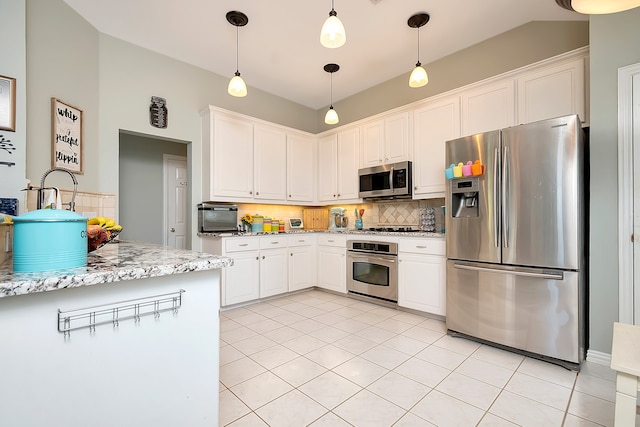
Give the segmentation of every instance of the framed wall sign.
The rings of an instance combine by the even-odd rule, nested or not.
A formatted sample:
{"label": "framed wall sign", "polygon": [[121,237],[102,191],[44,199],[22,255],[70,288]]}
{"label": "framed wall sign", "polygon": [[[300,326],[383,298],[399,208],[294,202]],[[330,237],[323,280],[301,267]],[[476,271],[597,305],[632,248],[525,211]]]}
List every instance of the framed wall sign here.
{"label": "framed wall sign", "polygon": [[15,122],[16,98],[15,94],[16,88],[16,79],[3,76],[0,76],[0,130],[15,131]]}
{"label": "framed wall sign", "polygon": [[62,167],[79,174],[83,174],[83,150],[82,127],[82,118],[83,112],[79,109],[55,98],[51,98],[52,120],[52,167]]}

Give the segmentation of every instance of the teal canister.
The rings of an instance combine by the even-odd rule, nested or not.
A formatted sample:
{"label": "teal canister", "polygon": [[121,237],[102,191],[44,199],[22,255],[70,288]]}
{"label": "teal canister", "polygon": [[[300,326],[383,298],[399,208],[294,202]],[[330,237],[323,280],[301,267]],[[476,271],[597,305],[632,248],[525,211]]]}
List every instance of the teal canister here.
{"label": "teal canister", "polygon": [[86,266],[88,249],[87,234],[87,218],[71,211],[54,209],[39,209],[13,218],[14,226],[13,253],[13,272],[36,272],[65,269]]}

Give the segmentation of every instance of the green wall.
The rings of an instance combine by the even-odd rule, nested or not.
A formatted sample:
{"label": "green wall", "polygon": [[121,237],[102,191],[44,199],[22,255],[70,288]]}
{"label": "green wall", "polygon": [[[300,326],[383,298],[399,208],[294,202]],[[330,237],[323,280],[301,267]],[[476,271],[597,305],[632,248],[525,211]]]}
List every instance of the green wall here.
{"label": "green wall", "polygon": [[618,152],[618,89],[617,74],[620,67],[640,62],[640,7],[630,11],[608,15],[592,16],[590,20],[590,112],[591,187],[590,304],[590,329],[591,349],[610,354],[613,322],[618,320],[618,204],[617,194]]}
{"label": "green wall", "polygon": [[187,157],[187,144],[183,143],[149,138],[144,136],[122,133],[120,137],[119,150],[120,155],[119,162],[119,222],[126,225],[121,234],[122,239],[159,244],[163,245],[163,215],[164,211],[163,172],[163,154],[169,154]]}
{"label": "green wall", "polygon": [[[488,39],[436,61],[424,65],[429,75],[429,84],[421,88],[410,88],[407,81],[413,64],[409,63],[406,73],[341,101],[333,103],[340,116],[340,123],[345,124],[355,121],[482,80],[589,44],[589,27],[586,21],[564,21],[544,22],[534,21]],[[330,129],[323,121],[328,106],[318,111],[318,131]]]}

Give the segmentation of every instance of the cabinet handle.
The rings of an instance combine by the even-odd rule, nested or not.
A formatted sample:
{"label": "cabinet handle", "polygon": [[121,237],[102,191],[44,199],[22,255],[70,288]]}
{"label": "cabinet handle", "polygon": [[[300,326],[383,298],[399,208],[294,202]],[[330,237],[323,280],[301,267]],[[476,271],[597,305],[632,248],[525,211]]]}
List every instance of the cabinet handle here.
{"label": "cabinet handle", "polygon": [[418,190],[418,187],[416,186],[415,185],[414,190]]}
{"label": "cabinet handle", "polygon": [[256,192],[256,196],[259,195],[259,192]]}
{"label": "cabinet handle", "polygon": [[293,253],[290,253],[290,256],[293,256]]}
{"label": "cabinet handle", "polygon": [[426,249],[428,247],[426,246],[420,245],[416,245],[416,248],[422,249]]}
{"label": "cabinet handle", "polygon": [[336,196],[336,194],[333,194],[334,199]]}
{"label": "cabinet handle", "polygon": [[335,241],[330,239],[326,241],[328,241],[328,242],[332,243]]}
{"label": "cabinet handle", "polygon": [[303,238],[302,240],[298,240],[299,243],[304,243],[305,241]]}
{"label": "cabinet handle", "polygon": [[249,191],[250,196],[252,194],[254,193],[251,191]]}
{"label": "cabinet handle", "polygon": [[262,259],[265,259],[265,256],[263,254]]}
{"label": "cabinet handle", "polygon": [[239,244],[239,246],[244,247],[244,246],[248,246],[248,243],[241,243],[243,244]]}
{"label": "cabinet handle", "polygon": [[256,257],[256,260],[259,260],[259,257]]}

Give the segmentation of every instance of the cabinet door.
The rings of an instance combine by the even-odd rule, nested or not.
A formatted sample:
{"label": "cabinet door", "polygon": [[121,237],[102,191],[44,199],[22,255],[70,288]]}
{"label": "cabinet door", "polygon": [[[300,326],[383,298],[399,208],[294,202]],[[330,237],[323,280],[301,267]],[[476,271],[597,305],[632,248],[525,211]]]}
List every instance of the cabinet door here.
{"label": "cabinet door", "polygon": [[439,256],[411,254],[399,254],[399,274],[398,305],[404,307],[444,316],[446,312],[446,284],[445,280],[446,262],[445,257]]}
{"label": "cabinet door", "polygon": [[318,246],[318,275],[317,286],[342,293],[346,293],[346,250],[341,248]]}
{"label": "cabinet door", "polygon": [[[252,198],[253,194],[253,125],[245,120],[216,114],[214,119],[215,123],[213,146],[213,156],[214,164],[213,171],[214,177],[212,198],[219,196],[241,198]],[[238,161],[242,162],[243,167],[238,167]]]}
{"label": "cabinet door", "polygon": [[471,90],[464,92],[462,96],[462,136],[472,135],[478,133],[491,131],[511,126],[515,124],[515,117],[514,80],[510,79],[503,80],[484,84]]}
{"label": "cabinet door", "polygon": [[[282,130],[265,126],[254,126],[254,199],[282,200],[286,200],[286,133]],[[240,166],[236,163],[235,167]]]}
{"label": "cabinet door", "polygon": [[385,119],[385,140],[384,163],[394,163],[409,160],[409,112],[398,114]]}
{"label": "cabinet door", "polygon": [[334,134],[321,138],[318,143],[318,197],[319,201],[329,201],[336,200],[338,194],[337,190],[338,164],[337,135]]}
{"label": "cabinet door", "polygon": [[445,144],[447,140],[458,138],[460,134],[460,104],[458,95],[430,103],[414,111],[414,156],[413,169],[414,197],[429,195],[436,197],[444,197],[446,184],[444,173],[445,166]]}
{"label": "cabinet door", "polygon": [[352,129],[338,133],[338,174],[337,178],[338,188],[338,199],[344,200],[349,199],[358,199],[359,185],[358,177],[359,161],[359,126]]}
{"label": "cabinet door", "polygon": [[287,292],[288,288],[288,261],[286,248],[262,250],[260,255],[260,297],[263,298]]}
{"label": "cabinet door", "polygon": [[289,247],[289,262],[288,266],[289,292],[312,287],[316,284],[315,259],[316,261],[314,246],[299,246],[297,247]]}
{"label": "cabinet door", "polygon": [[529,73],[518,78],[518,123],[526,123],[573,114],[578,114],[583,123],[587,120],[585,106],[584,59],[582,58],[571,62]]}
{"label": "cabinet door", "polygon": [[246,252],[235,252],[230,255],[234,261],[234,265],[223,269],[224,273],[222,303],[224,305],[229,305],[254,300],[260,298],[259,251],[248,251]]}
{"label": "cabinet door", "polygon": [[316,177],[316,149],[315,138],[289,134],[287,137],[287,200],[293,201],[310,202],[314,200],[314,188]]}
{"label": "cabinet door", "polygon": [[361,158],[361,167],[368,167],[377,166],[384,163],[384,143],[385,133],[384,122],[382,119],[362,125]]}

